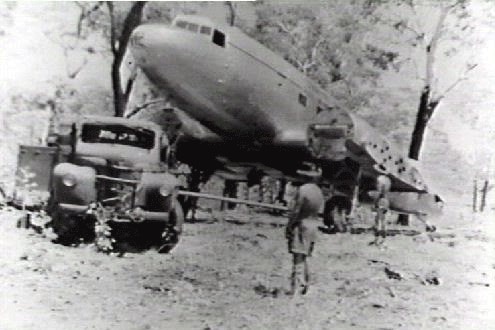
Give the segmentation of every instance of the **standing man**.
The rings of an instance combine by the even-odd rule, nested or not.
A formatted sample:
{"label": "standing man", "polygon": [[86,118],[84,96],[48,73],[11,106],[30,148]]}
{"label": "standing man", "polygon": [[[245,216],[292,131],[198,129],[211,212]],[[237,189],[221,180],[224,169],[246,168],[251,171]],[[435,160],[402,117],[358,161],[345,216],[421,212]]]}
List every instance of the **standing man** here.
{"label": "standing man", "polygon": [[286,237],[288,240],[288,250],[293,256],[293,261],[291,279],[291,287],[289,294],[294,295],[299,288],[301,294],[306,294],[309,287],[309,271],[306,257],[311,256],[314,246],[317,232],[317,228],[319,224],[318,213],[324,203],[324,199],[322,191],[315,183],[308,183],[301,186],[295,195],[293,206],[290,209],[289,219],[286,229]]}
{"label": "standing man", "polygon": [[390,207],[388,196],[391,186],[391,181],[389,177],[385,175],[378,176],[376,185],[377,191],[377,196],[374,203],[374,209],[376,213],[375,220],[375,240],[371,244],[379,245],[383,244],[385,240],[386,236],[386,215]]}

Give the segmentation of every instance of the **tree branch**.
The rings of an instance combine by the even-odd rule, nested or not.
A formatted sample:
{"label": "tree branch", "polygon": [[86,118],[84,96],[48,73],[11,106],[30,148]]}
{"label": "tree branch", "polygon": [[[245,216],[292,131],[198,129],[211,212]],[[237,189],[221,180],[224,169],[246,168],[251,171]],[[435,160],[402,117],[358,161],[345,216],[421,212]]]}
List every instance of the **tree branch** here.
{"label": "tree branch", "polygon": [[226,3],[229,9],[230,13],[230,26],[234,26],[236,17],[236,9],[234,3],[231,1],[227,1]]}
{"label": "tree branch", "polygon": [[133,30],[141,23],[142,13],[145,6],[147,2],[145,1],[136,1],[132,6],[129,12],[124,21],[123,25],[123,29],[118,41],[117,56],[123,56],[127,48],[128,43]]}
{"label": "tree branch", "polygon": [[117,56],[116,35],[116,30],[114,12],[114,7],[112,2],[111,1],[107,1],[106,3],[108,8],[110,20],[110,38],[111,50],[114,56]]}
{"label": "tree branch", "polygon": [[424,33],[418,31],[420,30],[412,27],[408,24],[404,22],[402,22],[401,25],[404,29],[409,31],[413,33],[414,37],[415,40],[420,41],[424,44],[425,40],[424,39]]}
{"label": "tree branch", "polygon": [[311,52],[308,59],[305,61],[301,63],[301,67],[304,73],[306,73],[309,69],[317,64],[317,61],[315,60],[317,52],[324,39],[321,35],[319,38],[313,47],[312,46]]}
{"label": "tree branch", "polygon": [[435,53],[438,43],[442,34],[443,25],[451,8],[452,7],[443,7],[441,11],[434,31],[432,37],[426,47],[426,72],[425,81],[426,79],[425,85],[429,87],[432,91],[432,84],[434,75]]}
{"label": "tree branch", "polygon": [[71,72],[67,64],[67,74],[70,79],[74,79],[84,67],[87,63],[88,61],[86,57],[85,57],[82,64],[81,65]]}
{"label": "tree branch", "polygon": [[461,82],[467,80],[468,78],[467,76],[469,72],[476,68],[479,65],[477,64],[471,64],[473,65],[469,65],[461,76],[448,87],[445,90],[445,91],[440,94],[436,99],[439,102],[441,100]]}
{"label": "tree branch", "polygon": [[401,29],[406,30],[412,33],[413,35],[413,39],[417,41],[420,41],[423,45],[425,42],[424,33],[420,32],[420,29],[413,27],[407,23],[406,22],[403,18],[398,15],[396,15],[392,14],[392,18],[388,19],[380,18],[379,16],[378,20],[387,26],[391,26],[400,31]]}
{"label": "tree branch", "polygon": [[77,1],[74,3],[79,7],[81,12],[80,13],[77,24],[77,37],[81,37],[82,31],[82,25],[85,19],[87,19],[91,14],[92,13],[99,9],[103,4],[103,2],[99,2],[92,7],[88,10],[86,8],[81,2]]}
{"label": "tree branch", "polygon": [[140,111],[146,108],[151,105],[163,102],[168,102],[168,100],[164,98],[158,98],[160,99],[151,100],[140,105],[136,107],[130,112],[125,116],[125,118],[129,118],[133,116],[139,112]]}
{"label": "tree branch", "polygon": [[276,22],[277,26],[284,32],[288,34],[291,39],[293,43],[296,43],[297,41],[295,37],[294,36],[294,32],[287,27],[283,22],[279,21]]}
{"label": "tree branch", "polygon": [[130,94],[132,90],[133,85],[135,81],[135,78],[131,77],[127,80],[126,87],[124,93],[124,97],[127,101],[129,98]]}
{"label": "tree branch", "polygon": [[[414,0],[413,0],[409,2],[409,6],[412,12],[412,17],[411,24],[415,26],[413,28],[412,26],[410,27],[416,31],[420,31],[421,29],[422,24],[420,23],[418,18],[421,17],[418,13]],[[425,39],[424,37],[424,33],[423,33],[420,34],[418,34],[418,38],[420,35],[422,36],[421,40],[424,46]]]}
{"label": "tree branch", "polygon": [[324,41],[324,37],[322,36],[320,36],[317,41],[313,47],[311,51],[311,55],[310,58],[313,62],[315,58],[318,50],[320,46],[323,42]]}
{"label": "tree branch", "polygon": [[278,26],[285,32],[290,35],[292,35],[292,33],[286,26],[283,22],[279,21],[276,22],[277,26]]}

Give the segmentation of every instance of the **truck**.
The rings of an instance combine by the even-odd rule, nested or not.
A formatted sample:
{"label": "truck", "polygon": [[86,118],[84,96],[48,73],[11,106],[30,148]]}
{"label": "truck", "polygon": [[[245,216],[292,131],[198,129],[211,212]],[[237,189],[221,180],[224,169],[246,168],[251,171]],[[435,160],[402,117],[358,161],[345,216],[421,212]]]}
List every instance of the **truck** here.
{"label": "truck", "polygon": [[[47,196],[45,201],[36,200],[30,204],[43,204],[46,211],[51,217],[50,225],[58,237],[56,241],[67,245],[82,240],[91,240],[95,238],[95,224],[104,221],[110,225],[120,223],[150,224],[158,229],[152,230],[161,234],[160,251],[168,251],[178,243],[184,220],[184,214],[178,199],[180,182],[174,174],[170,173],[168,166],[169,148],[169,141],[166,134],[159,125],[151,122],[131,119],[97,116],[82,116],[69,125],[68,133],[51,136],[48,146],[20,146],[14,201],[24,198],[35,190],[37,196]],[[26,206],[26,201],[18,202]]]}

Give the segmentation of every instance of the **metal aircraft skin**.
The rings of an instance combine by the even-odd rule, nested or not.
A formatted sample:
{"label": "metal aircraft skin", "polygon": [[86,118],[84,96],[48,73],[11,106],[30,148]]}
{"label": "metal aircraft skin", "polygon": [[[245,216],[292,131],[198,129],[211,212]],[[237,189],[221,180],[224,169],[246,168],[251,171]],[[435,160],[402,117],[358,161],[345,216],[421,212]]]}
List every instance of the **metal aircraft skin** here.
{"label": "metal aircraft skin", "polygon": [[[392,190],[396,192],[413,193],[418,200],[426,200],[434,209],[440,197],[430,193],[413,161],[404,156],[400,149],[361,118],[344,110],[332,107],[332,98],[316,84],[282,58],[234,27],[216,23],[207,18],[193,15],[176,16],[171,25],[149,23],[137,27],[131,36],[130,49],[135,62],[145,74],[166,96],[173,105],[181,110],[183,136],[177,140],[178,159],[197,167],[219,170],[226,178],[245,177],[247,171],[254,168],[274,177],[298,178],[297,171],[304,168],[307,162],[317,163],[323,170],[323,178],[341,191],[352,189],[358,179],[361,183],[362,192],[373,189],[375,179],[379,173],[387,173],[392,179]],[[410,204],[403,209],[413,212]]]}

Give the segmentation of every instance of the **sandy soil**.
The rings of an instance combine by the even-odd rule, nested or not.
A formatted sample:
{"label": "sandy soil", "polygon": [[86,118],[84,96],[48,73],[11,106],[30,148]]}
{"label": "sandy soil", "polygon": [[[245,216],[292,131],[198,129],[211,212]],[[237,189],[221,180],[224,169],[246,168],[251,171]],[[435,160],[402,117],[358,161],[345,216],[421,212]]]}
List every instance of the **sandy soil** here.
{"label": "sandy soil", "polygon": [[[93,245],[67,247],[51,243],[50,238],[15,226],[19,212],[3,210],[0,218],[0,329],[331,329],[495,329],[495,234],[493,213],[475,217],[467,211],[449,211],[436,221],[437,233],[427,234],[419,223],[405,229],[393,228],[389,232],[401,234],[388,237],[384,249],[367,245],[373,239],[370,231],[357,234],[320,234],[317,250],[310,261],[313,275],[312,284],[308,295],[291,298],[285,295],[291,265],[283,233],[284,218],[255,214],[248,215],[226,214],[224,221],[202,221],[186,224],[181,244],[169,255],[161,255],[153,250],[137,253],[127,253],[122,256],[97,253]],[[364,222],[361,228],[372,225]]]}

